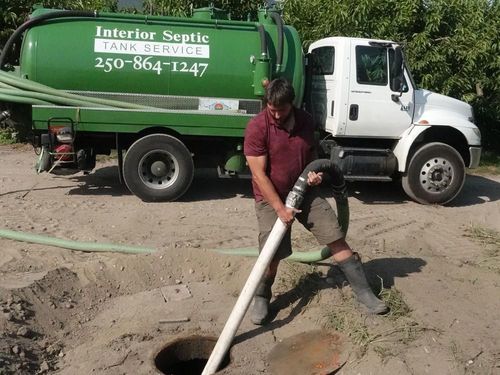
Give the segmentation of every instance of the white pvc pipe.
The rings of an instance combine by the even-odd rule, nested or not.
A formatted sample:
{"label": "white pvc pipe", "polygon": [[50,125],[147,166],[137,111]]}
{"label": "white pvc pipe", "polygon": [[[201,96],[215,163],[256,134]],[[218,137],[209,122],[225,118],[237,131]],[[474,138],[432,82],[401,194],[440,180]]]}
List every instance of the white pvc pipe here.
{"label": "white pvc pipe", "polygon": [[256,292],[258,286],[275,254],[278,247],[287,229],[286,225],[278,218],[275,223],[271,232],[246,282],[234,307],[214,348],[201,375],[211,375],[215,373],[220,365],[230,346]]}

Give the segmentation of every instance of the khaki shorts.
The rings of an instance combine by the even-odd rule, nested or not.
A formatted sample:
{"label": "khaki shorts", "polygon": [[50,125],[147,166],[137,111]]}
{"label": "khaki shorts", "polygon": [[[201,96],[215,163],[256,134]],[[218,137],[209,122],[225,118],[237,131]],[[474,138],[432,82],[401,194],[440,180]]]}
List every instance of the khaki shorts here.
{"label": "khaki shorts", "polygon": [[[327,201],[321,195],[318,188],[312,188],[306,196],[300,208],[303,211],[295,216],[298,221],[308,230],[312,233],[321,245],[326,245],[336,241],[344,237],[333,209]],[[263,248],[270,233],[278,217],[274,209],[265,201],[255,202],[255,207],[259,231],[259,252]],[[285,258],[292,254],[291,239],[291,228],[289,228],[285,234],[273,260],[280,260]]]}

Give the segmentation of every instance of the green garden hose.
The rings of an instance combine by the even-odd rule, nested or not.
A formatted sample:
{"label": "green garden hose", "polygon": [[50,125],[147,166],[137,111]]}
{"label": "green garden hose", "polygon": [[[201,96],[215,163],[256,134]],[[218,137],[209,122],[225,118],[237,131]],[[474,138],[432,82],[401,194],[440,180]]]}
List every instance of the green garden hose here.
{"label": "green garden hose", "polygon": [[[289,257],[285,258],[285,260],[304,263],[314,263],[322,261],[328,259],[331,255],[331,250],[327,247],[321,248],[323,249],[312,251],[294,251]],[[235,248],[233,249],[210,249],[216,252],[227,255],[231,255],[251,257],[257,257],[259,253],[257,248]]]}
{"label": "green garden hose", "polygon": [[5,229],[0,229],[0,237],[20,241],[45,245],[87,252],[110,252],[133,253],[150,253],[155,252],[155,249],[136,246],[132,246],[106,243],[86,242],[67,240],[41,235],[27,233]]}
{"label": "green garden hose", "polygon": [[[22,97],[33,100],[39,100],[44,101],[49,104],[63,105],[80,106],[80,107],[89,105],[89,103],[83,100],[79,100],[71,98],[66,98],[60,97],[45,93],[26,90],[16,89],[12,89],[0,88],[0,95],[9,95],[15,97]],[[99,104],[92,104],[93,107],[101,108],[105,108],[109,106]]]}
{"label": "green garden hose", "polygon": [[[90,97],[72,94],[64,91],[55,89],[33,81],[19,77],[9,73],[0,70],[0,83],[3,87],[8,88],[22,90],[29,92],[36,92],[43,95],[46,99],[44,101],[54,102],[60,104],[71,106],[90,107],[104,107],[130,109],[152,109],[152,107],[131,103],[113,100]],[[3,100],[15,102],[21,102],[19,99],[19,95],[14,95],[14,93],[5,99],[1,98]],[[28,104],[40,104],[37,98],[33,98],[33,102]]]}
{"label": "green garden hose", "polygon": [[0,101],[5,102],[17,103],[21,104],[42,105],[51,105],[52,103],[46,101],[33,98],[29,98],[17,96],[2,94],[0,94]]}

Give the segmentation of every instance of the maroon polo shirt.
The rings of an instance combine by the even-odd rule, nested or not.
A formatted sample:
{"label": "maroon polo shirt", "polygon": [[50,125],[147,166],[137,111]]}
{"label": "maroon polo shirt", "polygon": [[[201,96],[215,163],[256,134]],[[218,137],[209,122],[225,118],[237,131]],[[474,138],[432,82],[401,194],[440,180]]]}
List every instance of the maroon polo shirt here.
{"label": "maroon polo shirt", "polygon": [[[290,132],[279,126],[265,108],[255,117],[251,119],[245,131],[244,150],[245,156],[260,156],[267,155],[266,173],[282,200],[284,200],[296,181],[307,165],[314,157],[314,128],[311,116],[306,112],[300,109],[294,108],[295,124]],[[256,202],[264,199],[257,184],[252,179],[253,190]]]}

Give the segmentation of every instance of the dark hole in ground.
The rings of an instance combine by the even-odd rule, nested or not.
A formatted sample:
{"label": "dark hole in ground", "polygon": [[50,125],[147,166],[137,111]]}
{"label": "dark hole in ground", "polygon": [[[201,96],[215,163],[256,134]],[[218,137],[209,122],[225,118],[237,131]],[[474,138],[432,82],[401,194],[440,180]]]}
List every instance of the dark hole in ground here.
{"label": "dark hole in ground", "polygon": [[[157,369],[164,374],[169,375],[201,375],[204,368],[217,341],[217,338],[197,336],[188,337],[176,340],[162,348],[154,358],[154,362]],[[231,361],[229,352],[224,358],[218,370],[220,370],[228,366]]]}

